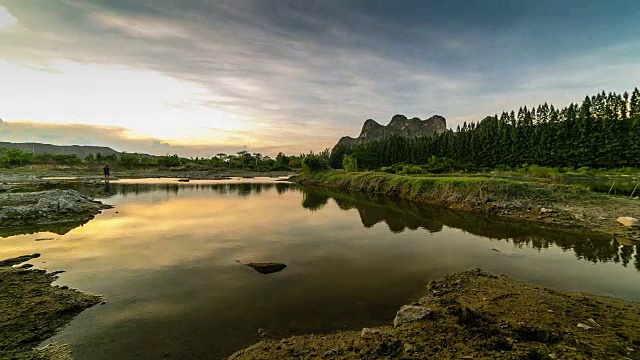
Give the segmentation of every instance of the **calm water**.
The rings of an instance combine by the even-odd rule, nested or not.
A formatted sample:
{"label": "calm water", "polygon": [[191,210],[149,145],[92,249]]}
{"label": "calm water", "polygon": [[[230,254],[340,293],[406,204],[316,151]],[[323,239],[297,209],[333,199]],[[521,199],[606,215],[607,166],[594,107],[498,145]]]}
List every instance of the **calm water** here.
{"label": "calm water", "polygon": [[[310,188],[301,190],[287,183],[252,179],[242,183],[201,181],[179,184],[172,180],[138,180],[123,184],[113,183],[101,200],[117,206],[85,224],[49,229],[29,229],[30,234],[0,233],[0,259],[39,251],[43,255],[31,263],[49,270],[66,270],[57,283],[106,296],[107,303],[85,311],[54,339],[70,343],[77,359],[151,359],[220,358],[255,341],[258,327],[276,336],[347,329],[390,323],[398,307],[420,296],[427,281],[449,273],[481,267],[492,272],[551,287],[585,291],[640,300],[640,259],[636,258],[637,246],[623,246],[610,239],[499,222],[441,209],[403,203],[379,197]],[[288,265],[282,272],[264,275],[235,261],[282,262]],[[105,193],[103,187],[91,191]],[[54,240],[34,241],[46,237]]]}

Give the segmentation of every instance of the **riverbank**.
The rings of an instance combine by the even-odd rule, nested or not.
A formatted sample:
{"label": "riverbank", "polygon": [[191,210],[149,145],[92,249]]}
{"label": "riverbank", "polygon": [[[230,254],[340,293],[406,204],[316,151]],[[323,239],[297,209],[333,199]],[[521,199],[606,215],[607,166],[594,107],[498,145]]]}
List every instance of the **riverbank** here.
{"label": "riverbank", "polygon": [[[289,171],[257,171],[237,169],[213,168],[201,166],[180,166],[182,167],[164,168],[156,167],[144,169],[122,169],[116,168],[112,169],[111,178],[180,178],[196,180],[217,180],[235,177],[245,178],[264,177],[281,177],[295,174]],[[62,167],[40,166],[32,166],[10,169],[0,169],[0,183],[14,183],[23,184],[44,182],[47,178],[61,179],[73,179],[79,181],[86,181],[103,180],[102,169],[93,167]]]}
{"label": "riverbank", "polygon": [[450,177],[422,175],[418,176],[397,175],[372,172],[348,173],[341,171],[327,171],[298,176],[292,180],[296,183],[348,190],[384,194],[422,203],[433,204],[453,209],[473,212],[544,224],[559,224],[564,226],[609,234],[624,241],[640,241],[640,227],[626,227],[615,221],[620,217],[629,217],[640,218],[640,201],[624,197],[618,197],[594,193],[578,186],[518,181],[497,178],[481,177]]}
{"label": "riverbank", "polygon": [[502,276],[498,277],[478,269],[449,276],[429,283],[426,295],[410,305],[403,306],[397,313],[392,325],[323,335],[296,336],[280,340],[266,339],[229,357],[234,360],[281,359],[487,359],[640,359],[640,303],[576,292],[561,291],[533,286]]}
{"label": "riverbank", "polygon": [[60,344],[53,344],[42,349],[35,349],[41,342],[53,336],[63,327],[82,311],[97,304],[102,300],[99,296],[84,293],[66,287],[50,286],[57,278],[56,273],[48,273],[44,270],[30,269],[28,265],[16,266],[31,259],[36,258],[40,254],[35,254],[17,258],[0,261],[0,320],[0,359],[35,359],[40,360],[49,359],[53,360],[70,359],[68,348]]}

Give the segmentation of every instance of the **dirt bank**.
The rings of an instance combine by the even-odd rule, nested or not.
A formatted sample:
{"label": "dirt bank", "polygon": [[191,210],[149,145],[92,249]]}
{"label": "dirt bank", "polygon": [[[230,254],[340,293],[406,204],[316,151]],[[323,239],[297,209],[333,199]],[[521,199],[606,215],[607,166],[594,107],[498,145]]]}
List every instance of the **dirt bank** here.
{"label": "dirt bank", "polygon": [[479,270],[450,275],[441,280],[429,282],[426,296],[411,305],[402,307],[394,321],[398,326],[389,326],[323,335],[307,335],[278,340],[265,340],[232,355],[230,359],[479,359],[640,359],[640,303],[582,293],[553,290],[530,285],[502,276],[495,276]]}
{"label": "dirt bank", "polygon": [[103,209],[110,207],[80,194],[73,190],[55,190],[18,193],[0,193],[0,228],[11,228],[27,226],[48,225],[73,222],[83,222],[91,219]]}
{"label": "dirt bank", "polygon": [[50,286],[58,277],[53,273],[48,273],[43,270],[36,270],[13,266],[39,256],[38,254],[0,261],[0,359],[69,359],[68,349],[63,345],[57,344],[48,347],[43,350],[34,350],[41,342],[51,337],[82,311],[100,302],[101,297],[83,293],[66,287]]}
{"label": "dirt bank", "polygon": [[357,173],[347,173],[340,171],[329,171],[295,177],[293,181],[302,184],[357,191],[385,194],[423,203],[434,204],[454,209],[542,223],[552,223],[609,234],[622,241],[640,241],[640,227],[624,227],[616,222],[617,218],[623,216],[640,218],[640,201],[622,197],[617,197],[594,193],[577,186],[525,182],[481,177],[447,177],[407,176],[371,172]]}

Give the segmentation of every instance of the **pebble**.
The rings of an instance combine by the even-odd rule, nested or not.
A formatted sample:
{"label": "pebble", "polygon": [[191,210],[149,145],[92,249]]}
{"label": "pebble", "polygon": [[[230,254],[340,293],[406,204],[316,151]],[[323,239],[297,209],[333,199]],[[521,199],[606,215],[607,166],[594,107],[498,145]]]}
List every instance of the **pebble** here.
{"label": "pebble", "polygon": [[366,339],[372,338],[376,335],[380,334],[380,331],[375,329],[367,328],[363,328],[361,332],[361,338]]}

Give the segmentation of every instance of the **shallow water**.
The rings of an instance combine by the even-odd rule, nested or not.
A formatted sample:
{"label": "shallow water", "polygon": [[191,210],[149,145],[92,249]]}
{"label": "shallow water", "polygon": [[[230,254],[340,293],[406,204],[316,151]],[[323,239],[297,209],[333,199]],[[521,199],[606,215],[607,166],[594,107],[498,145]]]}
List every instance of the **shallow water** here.
{"label": "shallow water", "polygon": [[[167,179],[166,180],[113,182],[108,189],[82,189],[99,195],[104,202],[116,205],[85,225],[27,230],[33,234],[14,235],[5,233],[0,242],[0,259],[39,251],[43,256],[30,262],[48,270],[65,270],[57,284],[105,295],[107,303],[85,311],[54,339],[70,343],[77,359],[150,359],[221,358],[255,341],[259,327],[273,336],[350,329],[390,323],[398,307],[422,295],[426,282],[449,273],[481,267],[491,272],[550,287],[586,291],[640,301],[640,263],[637,246],[622,246],[610,238],[502,222],[437,208],[400,202],[387,198],[313,188],[299,189],[290,184],[264,179],[182,182]],[[288,266],[282,271],[264,275],[236,262],[281,262]]]}

